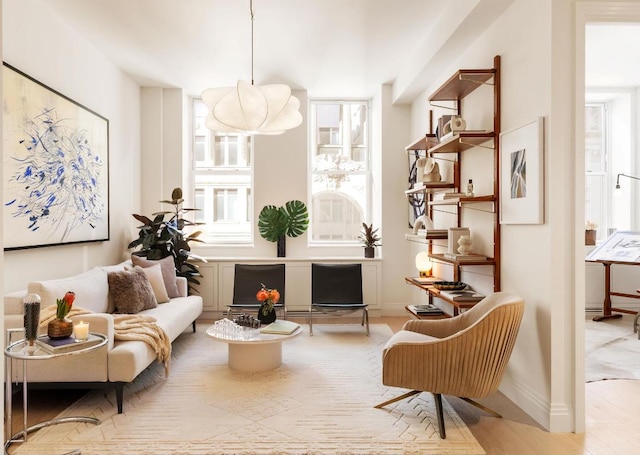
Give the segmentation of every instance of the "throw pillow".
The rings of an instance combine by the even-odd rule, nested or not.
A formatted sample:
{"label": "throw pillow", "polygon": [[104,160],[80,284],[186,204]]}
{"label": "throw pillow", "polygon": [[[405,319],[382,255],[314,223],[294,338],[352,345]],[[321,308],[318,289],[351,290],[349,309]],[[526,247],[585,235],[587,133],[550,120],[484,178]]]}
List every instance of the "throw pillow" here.
{"label": "throw pillow", "polygon": [[117,272],[109,272],[107,276],[109,287],[109,297],[112,302],[116,313],[122,313],[134,314],[146,309],[155,308],[157,304],[151,285],[145,273],[139,269],[134,269]]}
{"label": "throw pillow", "polygon": [[176,275],[175,264],[173,257],[169,256],[160,260],[149,260],[132,254],[131,259],[134,266],[139,266],[145,268],[160,264],[164,282],[169,298],[180,297],[176,282]]}
{"label": "throw pillow", "polygon": [[153,291],[155,297],[158,304],[165,303],[169,301],[169,299],[163,278],[160,264],[157,264],[151,267],[143,268],[139,266],[134,266],[143,272],[147,277],[149,281]]}

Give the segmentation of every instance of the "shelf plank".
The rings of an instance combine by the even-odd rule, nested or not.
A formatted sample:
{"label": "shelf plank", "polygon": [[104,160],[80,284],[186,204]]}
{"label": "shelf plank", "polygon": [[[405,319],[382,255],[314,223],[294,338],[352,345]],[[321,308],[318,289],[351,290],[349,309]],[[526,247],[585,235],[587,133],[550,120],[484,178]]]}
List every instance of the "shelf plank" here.
{"label": "shelf plank", "polygon": [[489,132],[463,131],[452,136],[441,141],[441,142],[429,149],[429,153],[458,153],[484,144],[495,138],[494,132]]}
{"label": "shelf plank", "polygon": [[411,144],[405,147],[405,151],[420,151],[429,149],[438,143],[437,138],[435,134],[425,134],[425,136],[418,139]]}
{"label": "shelf plank", "polygon": [[495,265],[495,261],[493,258],[489,258],[481,260],[466,260],[458,261],[449,259],[442,254],[429,254],[429,257],[438,261],[445,263],[457,265]]}
{"label": "shelf plank", "polygon": [[491,202],[495,202],[497,198],[493,195],[484,195],[486,196],[463,197],[446,199],[434,201],[429,201],[427,205],[434,206],[456,206],[462,204],[474,203]]}
{"label": "shelf plank", "polygon": [[445,189],[452,189],[457,187],[453,182],[437,182],[435,183],[425,183],[425,186],[421,188],[415,188],[404,191],[406,195],[423,193],[428,192],[432,192],[432,190]]}
{"label": "shelf plank", "polygon": [[429,97],[429,101],[456,101],[464,97],[494,77],[495,73],[495,69],[460,69]]}

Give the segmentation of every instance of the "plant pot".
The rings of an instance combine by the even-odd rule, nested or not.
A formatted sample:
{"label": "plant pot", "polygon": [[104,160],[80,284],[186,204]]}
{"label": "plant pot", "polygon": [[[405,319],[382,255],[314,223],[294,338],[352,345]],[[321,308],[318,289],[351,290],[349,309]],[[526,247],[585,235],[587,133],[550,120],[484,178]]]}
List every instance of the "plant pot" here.
{"label": "plant pot", "polygon": [[277,257],[286,257],[286,235],[282,235],[278,237],[277,244]]}
{"label": "plant pot", "polygon": [[273,323],[276,319],[276,312],[274,307],[272,307],[270,311],[268,311],[265,315],[263,311],[264,307],[264,303],[260,307],[258,314],[258,318],[263,325]]}
{"label": "plant pot", "polygon": [[57,318],[49,322],[47,329],[47,333],[50,339],[62,339],[70,337],[73,331],[73,324],[71,320],[66,318]]}
{"label": "plant pot", "polygon": [[585,230],[585,245],[596,245],[596,239],[597,231],[595,230]]}
{"label": "plant pot", "polygon": [[367,258],[374,258],[375,256],[375,247],[365,247],[364,250],[364,257]]}

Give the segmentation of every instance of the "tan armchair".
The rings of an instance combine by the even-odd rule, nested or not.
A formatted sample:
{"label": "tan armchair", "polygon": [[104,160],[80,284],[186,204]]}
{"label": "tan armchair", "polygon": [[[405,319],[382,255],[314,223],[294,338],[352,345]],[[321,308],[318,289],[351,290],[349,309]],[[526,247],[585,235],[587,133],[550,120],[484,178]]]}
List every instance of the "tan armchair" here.
{"label": "tan armchair", "polygon": [[466,312],[449,319],[425,320],[412,320],[405,323],[402,330],[394,334],[384,347],[382,381],[384,385],[412,389],[412,391],[375,406],[379,408],[424,391],[433,393],[435,399],[440,437],[446,438],[441,399],[442,394],[457,396],[497,417],[502,416],[470,399],[484,397],[495,391],[499,386],[514,345],[524,311],[524,300],[512,293],[498,292],[488,296]]}

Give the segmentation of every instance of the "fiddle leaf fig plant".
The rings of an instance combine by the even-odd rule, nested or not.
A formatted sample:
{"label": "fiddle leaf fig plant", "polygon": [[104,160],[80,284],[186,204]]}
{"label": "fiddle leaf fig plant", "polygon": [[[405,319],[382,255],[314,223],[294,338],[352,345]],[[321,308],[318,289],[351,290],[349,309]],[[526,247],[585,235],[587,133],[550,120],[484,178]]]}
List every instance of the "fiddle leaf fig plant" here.
{"label": "fiddle leaf fig plant", "polygon": [[297,200],[291,200],[281,207],[277,207],[273,205],[265,205],[258,216],[258,227],[260,235],[266,240],[272,242],[277,242],[279,238],[285,235],[294,238],[304,233],[308,229],[309,221],[307,206],[301,201]]}

